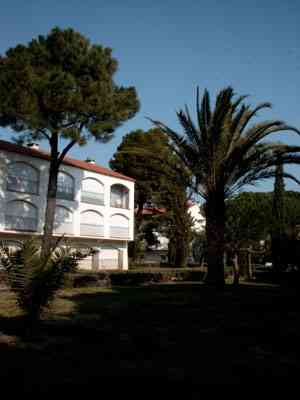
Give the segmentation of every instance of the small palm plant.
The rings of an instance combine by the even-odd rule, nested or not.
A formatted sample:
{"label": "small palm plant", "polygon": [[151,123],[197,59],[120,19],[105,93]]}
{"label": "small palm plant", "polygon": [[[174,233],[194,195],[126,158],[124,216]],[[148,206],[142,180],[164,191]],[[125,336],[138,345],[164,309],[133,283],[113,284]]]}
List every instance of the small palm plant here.
{"label": "small palm plant", "polygon": [[[178,133],[159,121],[151,120],[153,124],[167,134],[170,139],[172,149],[179,157],[193,177],[193,187],[196,193],[205,200],[206,230],[208,249],[208,268],[207,281],[222,287],[224,286],[224,273],[223,256],[224,252],[225,200],[246,185],[254,184],[259,180],[274,177],[278,156],[279,154],[283,164],[300,162],[300,147],[272,142],[265,142],[264,139],[271,134],[283,131],[292,131],[300,135],[300,131],[278,120],[265,121],[256,123],[251,126],[249,124],[261,109],[272,107],[269,103],[263,103],[253,108],[243,103],[246,96],[235,97],[232,87],[228,87],[218,93],[214,109],[211,109],[209,93],[206,89],[200,105],[199,90],[197,88],[197,124],[193,122],[187,107],[176,114],[183,129],[183,134]],[[285,172],[284,177],[294,178]]]}
{"label": "small palm plant", "polygon": [[26,316],[31,327],[39,320],[42,313],[50,304],[54,298],[57,291],[63,286],[66,272],[73,272],[76,268],[79,259],[85,257],[76,252],[72,252],[69,247],[58,247],[58,245],[46,256],[42,256],[39,243],[33,239],[29,239],[22,244],[20,249],[13,250],[3,244],[0,248],[0,260],[2,267],[6,270],[8,283],[11,289],[16,295],[18,305],[22,309]]}

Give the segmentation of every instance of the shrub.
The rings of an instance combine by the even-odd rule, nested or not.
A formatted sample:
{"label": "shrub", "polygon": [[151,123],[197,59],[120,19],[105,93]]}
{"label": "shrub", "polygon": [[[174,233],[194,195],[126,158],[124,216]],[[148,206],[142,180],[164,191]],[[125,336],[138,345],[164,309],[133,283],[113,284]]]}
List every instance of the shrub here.
{"label": "shrub", "polygon": [[110,287],[111,285],[110,274],[106,272],[92,273],[83,273],[79,272],[81,273],[71,274],[70,276],[69,285],[67,286],[75,288],[82,287]]}
{"label": "shrub", "polygon": [[33,323],[39,320],[43,310],[49,306],[59,288],[63,286],[66,273],[75,271],[79,260],[85,256],[67,247],[57,247],[50,252],[47,256],[42,257],[39,244],[33,239],[29,239],[23,243],[21,249],[13,250],[1,245],[0,252],[0,262],[7,275],[7,282],[11,289],[16,295],[18,305],[23,310],[29,321]]}
{"label": "shrub", "polygon": [[203,280],[205,273],[202,269],[164,269],[158,270],[157,268],[145,270],[141,268],[141,270],[135,271],[111,271],[87,272],[81,272],[81,271],[67,275],[67,279],[65,281],[65,287],[69,288],[88,287],[100,287],[123,286],[138,286],[156,283],[184,281],[190,281],[198,282]]}

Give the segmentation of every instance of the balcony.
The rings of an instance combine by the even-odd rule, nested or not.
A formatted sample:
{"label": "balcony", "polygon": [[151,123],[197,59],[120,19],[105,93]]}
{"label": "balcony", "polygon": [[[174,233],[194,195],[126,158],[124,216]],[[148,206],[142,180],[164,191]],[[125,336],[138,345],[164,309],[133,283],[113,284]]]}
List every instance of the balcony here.
{"label": "balcony", "polygon": [[112,198],[110,201],[110,207],[114,208],[129,209],[129,203],[128,199],[126,199]]}
{"label": "balcony", "polygon": [[89,224],[85,223],[81,223],[80,226],[80,235],[83,236],[87,236],[104,237],[104,227],[103,225]]}
{"label": "balcony", "polygon": [[110,237],[115,238],[121,238],[128,239],[130,235],[129,234],[129,228],[127,227],[111,226],[110,229]]}
{"label": "balcony", "polygon": [[74,234],[73,227],[73,222],[60,222],[62,223],[56,222],[54,226],[54,233],[57,234],[63,234],[72,235]]}
{"label": "balcony", "polygon": [[26,231],[31,231],[33,232],[37,230],[38,221],[37,218],[33,218],[20,216],[6,214],[5,217],[5,230]]}
{"label": "balcony", "polygon": [[56,197],[59,199],[70,200],[70,201],[74,200],[74,193],[73,186],[64,184],[59,184],[58,182],[57,187],[57,192]]}
{"label": "balcony", "polygon": [[81,194],[81,202],[97,205],[104,205],[104,193],[99,193],[87,191],[82,191]]}
{"label": "balcony", "polygon": [[25,178],[22,177],[22,178],[11,175],[7,177],[7,190],[10,191],[25,193],[34,194],[38,194],[38,181]]}

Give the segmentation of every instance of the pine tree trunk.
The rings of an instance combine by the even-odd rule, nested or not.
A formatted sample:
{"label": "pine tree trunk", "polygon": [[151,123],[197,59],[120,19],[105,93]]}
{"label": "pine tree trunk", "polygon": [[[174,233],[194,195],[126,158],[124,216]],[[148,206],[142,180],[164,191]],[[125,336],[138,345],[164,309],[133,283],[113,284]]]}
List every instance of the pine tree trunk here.
{"label": "pine tree trunk", "polygon": [[135,218],[135,226],[134,241],[132,247],[132,261],[133,263],[137,262],[138,258],[141,258],[140,250],[141,248],[141,232],[140,232],[143,220],[143,210],[145,202],[144,198],[143,200],[138,202],[137,207],[137,212]]}
{"label": "pine tree trunk", "polygon": [[187,267],[188,249],[188,243],[184,243],[186,242],[182,239],[184,238],[179,237],[176,241],[175,256],[175,262],[174,260],[175,267],[181,268],[185,268]]}
{"label": "pine tree trunk", "polygon": [[213,285],[217,288],[223,289],[225,285],[224,274],[224,257],[225,245],[224,241],[225,219],[225,207],[224,194],[221,192],[214,192],[208,198],[206,204],[206,221],[207,253],[207,257],[208,269],[206,278],[206,282]]}
{"label": "pine tree trunk", "polygon": [[51,157],[49,171],[49,179],[48,184],[47,199],[45,215],[44,232],[42,240],[42,255],[44,256],[48,255],[52,248],[53,244],[53,234],[56,204],[57,185],[57,181],[59,166],[57,159],[58,155],[57,148],[57,141],[51,149]]}
{"label": "pine tree trunk", "polygon": [[238,286],[239,284],[240,271],[238,259],[238,255],[236,252],[233,259],[233,286]]}
{"label": "pine tree trunk", "polygon": [[173,237],[171,237],[170,239],[169,237],[168,250],[168,264],[172,267],[176,267],[176,263],[175,265],[176,259],[176,243]]}
{"label": "pine tree trunk", "polygon": [[253,272],[252,259],[251,249],[252,251],[251,247],[248,251],[248,262],[249,278],[251,280],[253,280],[254,276]]}

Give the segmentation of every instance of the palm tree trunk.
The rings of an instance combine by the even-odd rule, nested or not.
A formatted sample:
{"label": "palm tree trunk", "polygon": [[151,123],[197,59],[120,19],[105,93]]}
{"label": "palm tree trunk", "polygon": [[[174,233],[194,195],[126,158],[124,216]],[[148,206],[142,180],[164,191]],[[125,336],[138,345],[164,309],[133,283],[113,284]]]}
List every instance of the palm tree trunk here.
{"label": "palm tree trunk", "polygon": [[223,289],[225,285],[224,274],[224,258],[225,244],[224,240],[225,220],[225,207],[224,194],[220,192],[211,194],[208,198],[206,204],[206,225],[207,247],[208,252],[207,257],[208,269],[206,278],[206,282],[215,286],[218,288]]}

